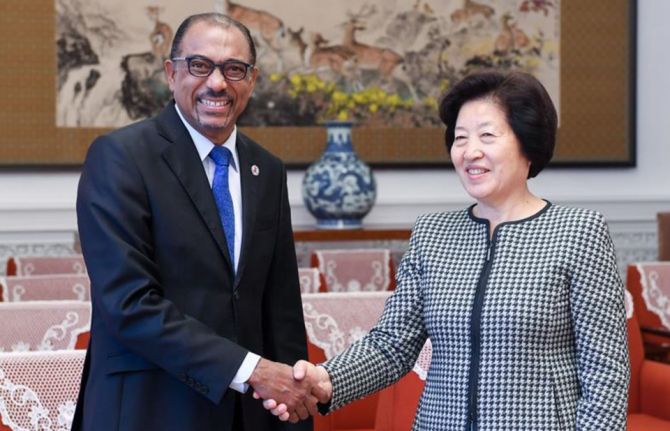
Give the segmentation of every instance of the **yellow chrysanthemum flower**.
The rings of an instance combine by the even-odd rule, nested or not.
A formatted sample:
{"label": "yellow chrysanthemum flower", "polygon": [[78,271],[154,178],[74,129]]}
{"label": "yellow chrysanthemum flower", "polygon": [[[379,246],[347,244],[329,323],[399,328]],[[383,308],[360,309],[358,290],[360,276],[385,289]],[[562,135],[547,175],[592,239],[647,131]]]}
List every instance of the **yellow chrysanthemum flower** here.
{"label": "yellow chrysanthemum flower", "polygon": [[295,86],[300,86],[302,82],[302,78],[299,74],[295,74],[290,76],[290,82]]}
{"label": "yellow chrysanthemum flower", "polygon": [[438,104],[437,100],[435,98],[431,97],[426,97],[423,101],[424,105],[430,108],[434,108],[433,109],[437,108]]}

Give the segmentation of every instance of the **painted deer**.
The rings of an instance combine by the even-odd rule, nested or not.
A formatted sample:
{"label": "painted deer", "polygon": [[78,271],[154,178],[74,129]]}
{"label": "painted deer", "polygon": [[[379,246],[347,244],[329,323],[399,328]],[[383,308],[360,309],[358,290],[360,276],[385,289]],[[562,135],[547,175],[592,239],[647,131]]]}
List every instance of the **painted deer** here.
{"label": "painted deer", "polygon": [[375,12],[374,5],[372,8],[364,6],[362,10],[355,14],[348,12],[349,19],[344,25],[344,33],[342,45],[355,53],[358,67],[365,69],[373,69],[378,71],[383,78],[389,78],[394,69],[403,62],[403,57],[397,53],[389,49],[360,43],[356,38],[356,32],[366,29],[365,25],[361,22],[359,18],[369,16]]}
{"label": "painted deer", "polygon": [[495,51],[503,54],[508,52],[513,49],[518,49],[527,46],[530,42],[528,36],[521,30],[517,26],[510,14],[506,14],[501,17],[502,31],[497,37],[495,43]]}
{"label": "painted deer", "polygon": [[306,52],[309,45],[303,40],[302,35],[305,27],[301,27],[297,30],[294,30],[289,27],[287,29],[288,35],[288,39],[289,45],[293,47],[298,51],[300,62],[303,65],[305,65],[306,59]]}
{"label": "painted deer", "polygon": [[401,12],[397,14],[385,28],[385,36],[378,39],[376,43],[391,46],[400,47],[406,51],[414,44],[425,27],[438,19],[435,15],[432,9],[427,3],[421,4],[422,0],[418,0],[411,10]]}
{"label": "painted deer", "polygon": [[494,15],[495,9],[491,7],[473,0],[464,0],[463,7],[454,11],[451,15],[451,21],[457,24],[464,22],[467,22],[479,15],[487,19]]}
{"label": "painted deer", "polygon": [[229,16],[241,22],[250,29],[250,31],[258,33],[267,46],[276,52],[280,50],[278,42],[278,37],[284,37],[285,34],[283,21],[274,15],[268,12],[244,6],[229,0],[225,0],[226,9]]}
{"label": "painted deer", "polygon": [[[423,13],[427,14],[428,15],[434,15],[434,11],[427,2],[423,4]],[[413,7],[414,11],[420,12],[421,10],[421,0],[417,0],[417,1]]]}
{"label": "painted deer", "polygon": [[355,56],[357,68],[377,71],[382,81],[389,81],[392,77],[404,83],[407,87],[415,100],[418,98],[410,79],[404,71],[401,65],[405,61],[401,55],[390,49],[366,44],[359,42],[356,38],[356,32],[367,29],[360,19],[361,17],[365,18],[375,13],[376,11],[375,7],[364,6],[360,12],[354,14],[347,11],[349,19],[344,25],[344,33],[342,45],[352,51]]}
{"label": "painted deer", "polygon": [[159,16],[160,13],[163,8],[158,6],[148,6],[146,9],[149,18],[153,20],[155,24],[154,27],[149,36],[154,56],[161,61],[169,56],[173,34],[173,30],[167,23],[160,21]]}
{"label": "painted deer", "polygon": [[355,53],[350,49],[341,45],[337,45],[325,46],[329,42],[319,33],[314,33],[311,35],[309,49],[310,49],[309,64],[313,69],[317,70],[324,67],[333,71],[342,76],[350,76],[350,71],[352,64],[356,62]]}

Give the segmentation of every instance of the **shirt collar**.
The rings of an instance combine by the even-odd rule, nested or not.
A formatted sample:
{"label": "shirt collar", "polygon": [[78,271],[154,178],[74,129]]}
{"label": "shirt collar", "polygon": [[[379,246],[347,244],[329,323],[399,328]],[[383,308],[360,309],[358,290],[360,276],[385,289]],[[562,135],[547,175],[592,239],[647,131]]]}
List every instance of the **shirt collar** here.
{"label": "shirt collar", "polygon": [[[185,120],[176,103],[174,104],[175,108],[180,118],[190,135],[196,148],[200,158],[203,163],[215,145],[207,138],[195,129]],[[236,147],[237,128],[234,126],[233,131],[223,145],[231,151],[232,155],[232,161],[231,165],[235,171],[238,171],[239,162]]]}

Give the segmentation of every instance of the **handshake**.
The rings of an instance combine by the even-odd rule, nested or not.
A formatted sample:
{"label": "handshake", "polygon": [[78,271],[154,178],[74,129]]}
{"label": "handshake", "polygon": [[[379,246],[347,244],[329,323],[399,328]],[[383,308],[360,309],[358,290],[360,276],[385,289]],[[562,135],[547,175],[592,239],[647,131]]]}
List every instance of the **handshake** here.
{"label": "handshake", "polygon": [[249,379],[248,383],[252,386],[254,398],[263,400],[263,406],[282,421],[289,421],[293,423],[303,420],[318,413],[317,403],[326,403],[332,398],[332,385],[330,377],[324,368],[303,360],[298,361],[293,367],[261,358]]}

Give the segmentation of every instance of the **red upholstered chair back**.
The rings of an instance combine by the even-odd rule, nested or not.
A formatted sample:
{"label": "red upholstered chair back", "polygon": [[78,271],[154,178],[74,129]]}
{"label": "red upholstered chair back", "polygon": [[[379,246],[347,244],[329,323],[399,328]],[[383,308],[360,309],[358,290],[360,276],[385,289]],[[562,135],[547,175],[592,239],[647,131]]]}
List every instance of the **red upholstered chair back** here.
{"label": "red upholstered chair back", "polygon": [[425,386],[425,382],[419,378],[416,373],[410,372],[401,379],[394,385],[384,390],[379,393],[380,398],[375,431],[406,431],[411,430],[418,406],[419,400]]}
{"label": "red upholstered chair back", "polygon": [[386,249],[334,249],[332,250],[315,250],[311,257],[311,266],[319,269],[325,279],[327,292],[335,292],[386,291],[395,289],[395,273],[390,250]]}
{"label": "red upholstered chair back", "polygon": [[[344,292],[346,293],[304,294],[302,298],[305,323],[308,336],[308,350],[309,360],[316,363],[322,362],[345,349],[370,330],[381,314],[390,292]],[[317,418],[315,422],[315,431],[364,431],[404,431],[409,430],[414,419],[419,398],[424,386],[423,379],[428,368],[431,354],[430,343],[426,343],[415,368],[415,372],[411,372],[394,385],[348,405],[328,416]]]}
{"label": "red upholstered chair back", "polygon": [[[381,314],[388,293],[377,292],[373,293],[329,293],[303,294],[303,309],[308,337],[308,354],[310,362],[317,363],[325,362],[327,355],[332,355],[347,347],[353,337],[359,337],[369,330]],[[375,426],[379,399],[379,394],[373,394],[361,400],[356,401],[325,417],[315,419],[315,431],[342,431],[346,430],[367,431],[379,430]]]}
{"label": "red upholstered chair back", "polygon": [[648,349],[647,356],[666,360],[670,359],[670,335],[662,335],[664,331],[670,334],[670,309],[665,305],[670,299],[670,262],[639,262],[628,265],[627,272],[626,287],[632,296],[637,320],[642,330],[642,339]]}
{"label": "red upholstered chair back", "polygon": [[7,302],[15,302],[49,300],[71,300],[90,301],[90,281],[87,274],[56,274],[52,275],[19,276],[0,278],[1,295],[0,300]]}
{"label": "red upholstered chair back", "polygon": [[630,361],[631,373],[628,402],[628,413],[636,413],[640,412],[640,374],[644,360],[644,350],[641,333],[635,313],[634,315],[627,320],[628,332],[628,341]]}
{"label": "red upholstered chair back", "polygon": [[670,365],[663,363],[645,359],[644,348],[640,328],[634,313],[628,320],[628,338],[631,369],[631,374],[628,398],[628,418],[627,431],[670,431]]}
{"label": "red upholstered chair back", "polygon": [[4,352],[27,351],[65,350],[86,347],[87,334],[90,330],[91,306],[90,302],[76,301],[30,301],[14,303],[0,303],[0,350]]}
{"label": "red upholstered chair back", "polygon": [[6,276],[25,276],[55,274],[86,274],[86,270],[85,263],[82,255],[73,255],[69,256],[32,256],[10,257],[7,262]]}
{"label": "red upholstered chair back", "polygon": [[4,353],[0,355],[0,373],[2,380],[0,395],[0,413],[2,417],[0,421],[0,431],[32,430],[41,429],[70,430],[79,390],[80,380],[86,352],[82,350],[72,350],[70,351],[38,352],[20,352]]}
{"label": "red upholstered chair back", "polygon": [[323,276],[317,268],[311,267],[303,267],[298,269],[301,293],[316,293],[325,291],[325,281]]}
{"label": "red upholstered chair back", "polygon": [[[385,420],[384,416],[391,416],[389,411],[393,401],[393,386],[377,393],[353,402],[331,414],[326,416],[318,416],[314,418],[314,431],[346,431],[350,430],[361,431],[380,431],[385,430],[392,431],[381,423]],[[326,358],[323,349],[318,347],[308,340],[308,358],[311,363],[320,363],[325,362]],[[384,406],[380,405],[380,399],[385,399]]]}

